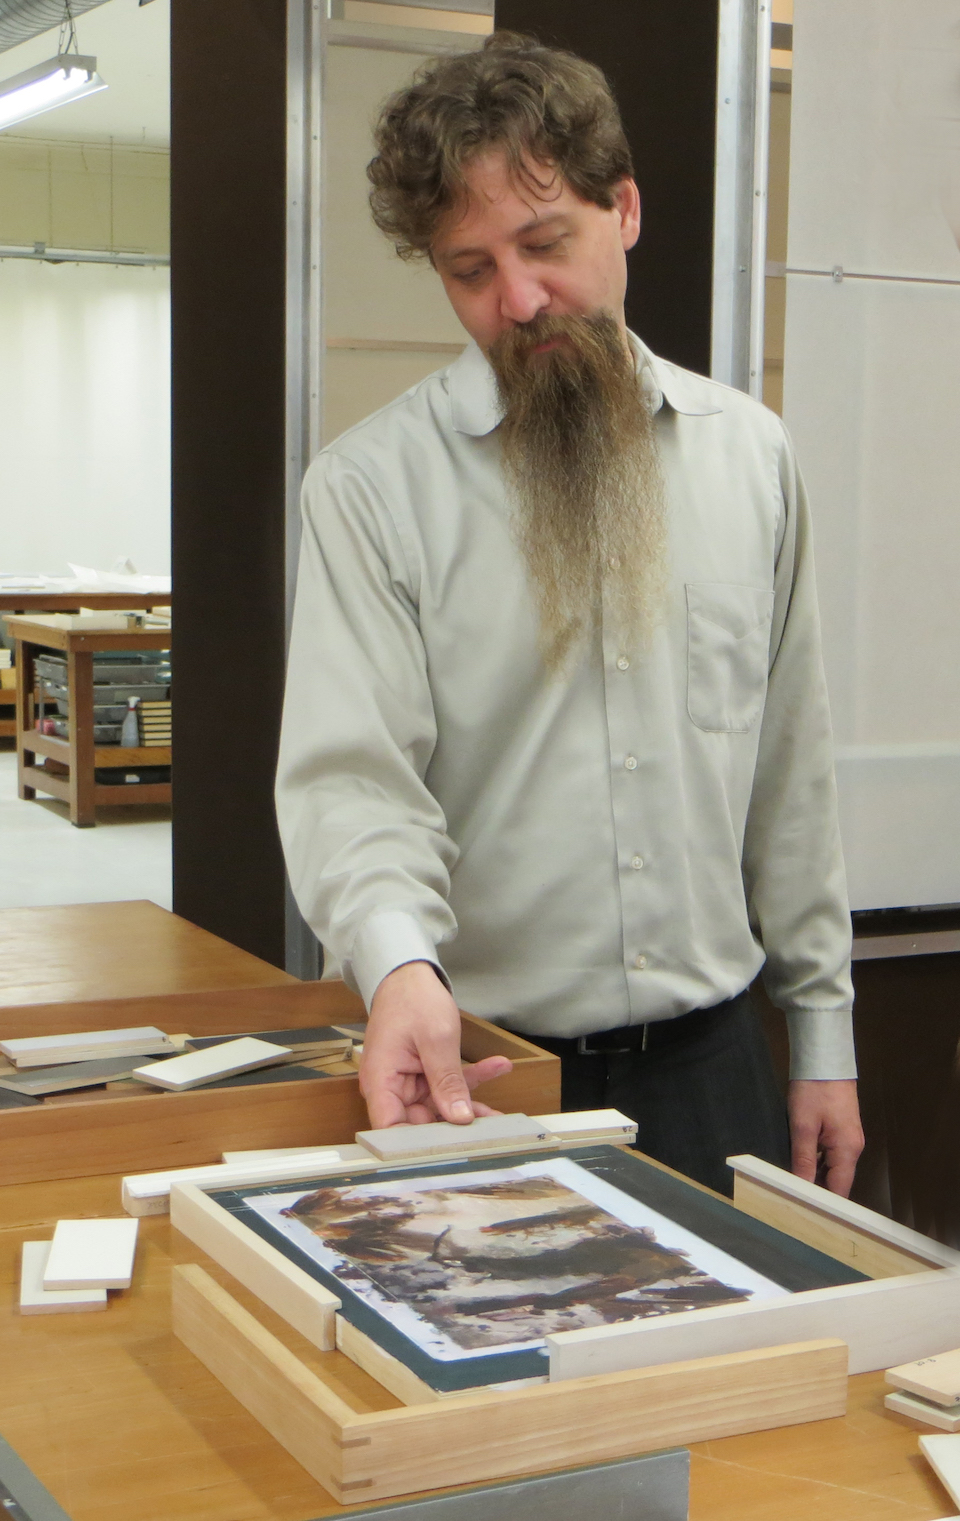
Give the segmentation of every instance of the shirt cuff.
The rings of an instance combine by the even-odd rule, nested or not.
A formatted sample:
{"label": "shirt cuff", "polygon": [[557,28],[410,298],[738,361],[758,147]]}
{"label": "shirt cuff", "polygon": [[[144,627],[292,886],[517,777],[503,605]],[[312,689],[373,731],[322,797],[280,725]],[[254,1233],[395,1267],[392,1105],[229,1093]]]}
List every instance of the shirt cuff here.
{"label": "shirt cuff", "polygon": [[344,972],[355,985],[369,1011],[375,993],[383,979],[398,967],[416,961],[423,961],[432,965],[447,988],[451,991],[451,985],[438,960],[436,948],[416,917],[403,911],[387,911],[372,915],[365,921],[355,939],[349,962],[344,964]]}
{"label": "shirt cuff", "polygon": [[801,1010],[788,1011],[787,1018],[790,1042],[790,1078],[821,1081],[856,1079],[857,1071],[854,1044],[852,1010]]}

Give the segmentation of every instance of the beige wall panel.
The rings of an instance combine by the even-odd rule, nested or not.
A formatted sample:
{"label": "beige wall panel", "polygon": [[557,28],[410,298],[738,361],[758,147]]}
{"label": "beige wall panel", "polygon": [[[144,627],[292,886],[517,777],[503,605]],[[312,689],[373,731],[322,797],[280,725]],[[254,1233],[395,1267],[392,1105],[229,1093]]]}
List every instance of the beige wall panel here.
{"label": "beige wall panel", "polygon": [[91,148],[80,145],[65,145],[51,155],[51,195],[50,242],[53,247],[112,248],[111,209],[111,182],[109,152],[99,148]]}
{"label": "beige wall panel", "polygon": [[326,329],[329,336],[432,341],[466,341],[463,331],[449,307],[438,279],[429,266],[404,264],[372,224],[367,204],[366,164],[372,156],[371,127],[382,101],[406,82],[423,59],[414,55],[359,48],[331,47],[326,57],[326,194],[324,218],[325,245]]}
{"label": "beige wall panel", "polygon": [[165,254],[169,249],[169,154],[165,151],[85,143],[43,142],[0,136],[0,243],[28,246],[40,240],[52,247],[131,250]]}
{"label": "beige wall panel", "polygon": [[113,179],[113,245],[114,249],[158,253],[169,253],[169,157],[165,154],[141,154],[134,163],[125,157],[115,169]]}
{"label": "beige wall panel", "polygon": [[436,370],[446,367],[457,356],[432,353],[329,350],[326,358],[324,440],[329,441],[390,401]]}
{"label": "beige wall panel", "polygon": [[45,144],[30,144],[0,138],[0,243],[17,244],[31,244],[36,241],[49,241],[50,197],[49,155]]}

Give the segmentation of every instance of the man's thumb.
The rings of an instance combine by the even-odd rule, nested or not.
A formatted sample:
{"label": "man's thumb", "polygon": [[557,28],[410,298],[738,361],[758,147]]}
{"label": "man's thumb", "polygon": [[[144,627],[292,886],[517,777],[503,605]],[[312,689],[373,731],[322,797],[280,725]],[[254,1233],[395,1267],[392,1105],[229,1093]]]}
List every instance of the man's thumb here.
{"label": "man's thumb", "polygon": [[443,1049],[432,1054],[432,1059],[421,1052],[424,1070],[435,1106],[444,1119],[459,1124],[469,1124],[474,1118],[474,1111],[460,1062],[459,1052],[447,1054]]}

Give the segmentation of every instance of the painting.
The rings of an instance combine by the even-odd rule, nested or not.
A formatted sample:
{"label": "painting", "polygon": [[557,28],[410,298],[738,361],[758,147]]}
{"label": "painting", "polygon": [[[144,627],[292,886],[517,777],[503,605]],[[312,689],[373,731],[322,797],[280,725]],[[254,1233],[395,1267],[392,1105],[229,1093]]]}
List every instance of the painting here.
{"label": "painting", "polygon": [[782,1288],[568,1159],[551,1159],[500,1170],[464,1172],[322,1187],[303,1192],[251,1196],[245,1203],[427,1354],[445,1361],[539,1347],[547,1334],[782,1294]]}

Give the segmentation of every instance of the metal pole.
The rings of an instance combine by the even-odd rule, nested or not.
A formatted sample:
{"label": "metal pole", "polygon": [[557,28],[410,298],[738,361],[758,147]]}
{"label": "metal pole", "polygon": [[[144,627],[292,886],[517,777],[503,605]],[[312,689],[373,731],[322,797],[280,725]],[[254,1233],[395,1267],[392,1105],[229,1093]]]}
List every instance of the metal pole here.
{"label": "metal pole", "polygon": [[716,379],[762,399],[763,374],[764,279],[765,273],[771,30],[771,0],[720,0],[719,17],[711,375]]}
{"label": "metal pole", "polygon": [[[300,489],[305,469],[321,444],[323,357],[322,265],[320,235],[323,53],[323,9],[321,0],[288,0],[288,49],[286,374],[286,630],[289,643],[300,543]],[[312,931],[300,915],[288,882],[286,889],[286,969],[306,981],[319,977],[323,953]]]}

